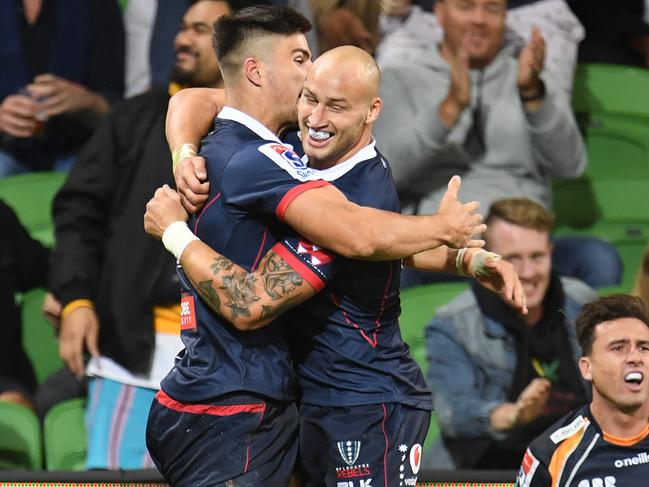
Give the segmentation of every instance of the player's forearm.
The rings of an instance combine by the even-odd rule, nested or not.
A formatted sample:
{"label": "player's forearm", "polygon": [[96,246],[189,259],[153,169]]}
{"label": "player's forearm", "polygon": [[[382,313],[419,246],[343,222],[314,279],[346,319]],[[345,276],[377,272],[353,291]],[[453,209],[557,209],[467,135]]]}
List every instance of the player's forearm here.
{"label": "player's forearm", "polygon": [[[472,260],[475,255],[485,251],[480,248],[476,248],[464,249],[460,255],[459,249],[454,249],[444,245],[443,246],[413,255],[403,260],[404,264],[409,267],[423,271],[449,273],[463,275],[474,275],[475,271],[476,261]],[[458,262],[458,256],[462,258]]]}
{"label": "player's forearm", "polygon": [[272,250],[265,255],[256,271],[250,272],[215,251],[201,241],[195,241],[187,246],[180,259],[184,272],[193,286],[212,310],[220,316],[230,322],[239,330],[246,331],[257,329],[267,325],[284,312],[314,295],[313,288],[279,256]]}
{"label": "player's forearm", "polygon": [[166,120],[166,133],[168,144],[172,151],[182,144],[188,143],[199,147],[202,138],[209,130],[216,116],[224,105],[225,101],[224,91],[219,89],[201,88],[189,88],[178,91],[170,100]]}
{"label": "player's forearm", "polygon": [[293,200],[284,214],[285,221],[299,233],[318,245],[348,258],[377,261],[399,259],[443,245],[449,241],[449,228],[444,221],[444,217],[439,215],[409,216],[396,213],[357,205],[348,201],[342,193],[332,186],[328,186],[305,192]]}
{"label": "player's forearm", "polygon": [[404,264],[409,267],[420,270],[431,272],[456,273],[456,265],[457,249],[451,249],[445,245],[440,247],[413,255],[404,259]]}

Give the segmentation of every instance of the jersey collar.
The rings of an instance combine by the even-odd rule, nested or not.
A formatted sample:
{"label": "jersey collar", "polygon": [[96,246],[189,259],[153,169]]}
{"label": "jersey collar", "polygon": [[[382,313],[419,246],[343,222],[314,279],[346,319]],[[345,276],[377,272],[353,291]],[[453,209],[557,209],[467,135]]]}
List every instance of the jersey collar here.
{"label": "jersey collar", "polygon": [[[333,181],[343,176],[357,165],[360,163],[373,158],[377,156],[374,137],[373,136],[371,142],[347,160],[327,169],[318,171],[318,178],[328,181]],[[303,156],[303,160],[307,161],[307,155]]]}
{"label": "jersey collar", "polygon": [[255,133],[264,140],[274,141],[280,143],[281,143],[280,139],[276,135],[260,122],[246,113],[232,107],[225,106],[216,117],[220,119],[234,121],[243,125]]}

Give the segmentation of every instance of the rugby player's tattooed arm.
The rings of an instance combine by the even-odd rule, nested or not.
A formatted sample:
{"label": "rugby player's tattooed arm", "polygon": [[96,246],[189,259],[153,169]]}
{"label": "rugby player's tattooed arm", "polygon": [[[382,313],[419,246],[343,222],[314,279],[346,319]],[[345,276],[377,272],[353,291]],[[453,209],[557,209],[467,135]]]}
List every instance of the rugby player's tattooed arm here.
{"label": "rugby player's tattooed arm", "polygon": [[239,330],[246,331],[257,329],[270,323],[283,313],[313,296],[316,292],[309,283],[272,249],[263,257],[257,269],[251,273],[199,241],[195,241],[187,246],[180,259],[184,272],[192,284],[212,310],[230,322]]}

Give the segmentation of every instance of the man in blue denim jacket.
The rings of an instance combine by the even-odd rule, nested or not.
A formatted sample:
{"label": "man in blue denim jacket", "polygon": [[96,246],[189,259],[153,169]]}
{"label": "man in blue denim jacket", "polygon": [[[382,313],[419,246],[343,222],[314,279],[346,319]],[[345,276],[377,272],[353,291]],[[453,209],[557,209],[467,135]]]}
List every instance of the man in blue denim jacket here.
{"label": "man in blue denim jacket", "polygon": [[577,280],[559,277],[551,271],[552,244],[550,238],[554,222],[552,215],[538,204],[526,199],[513,198],[494,202],[488,214],[486,239],[489,249],[511,262],[519,275],[526,295],[528,314],[524,316],[516,312],[494,294],[474,286],[441,309],[426,330],[429,367],[428,378],[433,394],[433,402],[442,434],[427,453],[424,464],[430,468],[467,468],[516,469],[528,443],[564,414],[586,402],[590,393],[579,373],[577,364],[580,352],[576,339],[574,323],[582,305],[597,298],[595,292]]}

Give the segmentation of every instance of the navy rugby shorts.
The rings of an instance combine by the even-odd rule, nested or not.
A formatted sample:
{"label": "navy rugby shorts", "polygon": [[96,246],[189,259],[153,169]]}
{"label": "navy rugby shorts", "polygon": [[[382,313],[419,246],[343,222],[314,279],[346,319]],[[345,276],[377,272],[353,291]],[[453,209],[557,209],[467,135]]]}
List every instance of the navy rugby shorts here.
{"label": "navy rugby shorts", "polygon": [[347,407],[331,407],[304,405],[300,407],[300,468],[304,487],[394,487],[416,486],[417,477],[421,463],[422,447],[430,422],[431,412],[399,404],[387,403]]}
{"label": "navy rugby shorts", "polygon": [[228,487],[251,486],[286,487],[296,462],[298,417],[296,404],[274,401],[264,397],[250,394],[228,394],[202,404],[180,403],[160,390],[152,405],[149,415],[146,438],[149,451],[158,469],[169,483],[175,487],[219,486]]}

